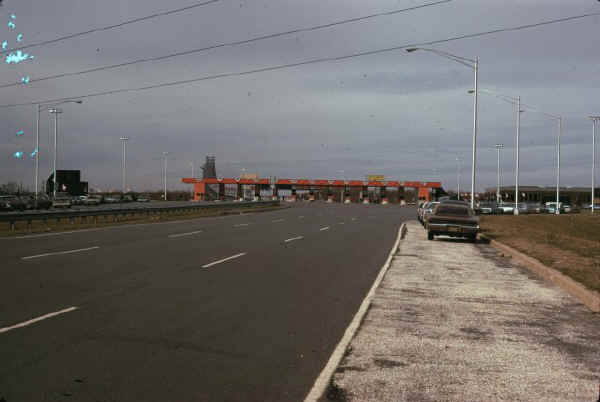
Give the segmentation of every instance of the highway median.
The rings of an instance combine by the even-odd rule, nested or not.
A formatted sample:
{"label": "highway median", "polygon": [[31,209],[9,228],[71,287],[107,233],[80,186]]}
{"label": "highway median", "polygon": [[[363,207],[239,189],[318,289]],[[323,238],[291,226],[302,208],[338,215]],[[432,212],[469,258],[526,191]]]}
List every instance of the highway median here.
{"label": "highway median", "polygon": [[289,206],[282,206],[277,202],[249,202],[247,203],[230,203],[202,205],[195,207],[182,207],[142,208],[126,210],[110,210],[68,211],[61,213],[7,215],[1,216],[3,222],[0,228],[0,237],[8,237],[21,236],[25,234],[36,234],[89,229],[132,224],[140,224],[197,219],[201,218],[263,212],[287,208]]}

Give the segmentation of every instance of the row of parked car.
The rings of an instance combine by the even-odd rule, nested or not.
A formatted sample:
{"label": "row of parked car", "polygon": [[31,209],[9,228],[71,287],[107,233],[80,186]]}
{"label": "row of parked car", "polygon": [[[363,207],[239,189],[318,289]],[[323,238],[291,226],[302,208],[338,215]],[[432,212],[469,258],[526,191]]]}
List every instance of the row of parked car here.
{"label": "row of parked car", "polygon": [[0,211],[22,211],[36,209],[65,208],[69,208],[74,205],[81,205],[96,206],[105,203],[124,203],[136,201],[139,202],[150,202],[150,196],[140,196],[136,198],[130,195],[126,195],[122,197],[105,197],[101,195],[92,195],[72,196],[67,193],[57,193],[56,198],[49,198],[45,193],[38,193],[37,202],[34,195],[0,195]]}
{"label": "row of parked car", "polygon": [[[556,202],[546,202],[545,204],[539,203],[519,203],[517,207],[519,214],[536,214],[545,213],[556,214],[557,204]],[[481,202],[476,209],[475,213],[482,214],[514,214],[515,207],[514,203],[510,204],[510,203],[499,204],[492,202]],[[560,213],[578,213],[582,210],[580,207],[560,202],[558,206],[560,209]],[[583,207],[585,210],[586,206]]]}

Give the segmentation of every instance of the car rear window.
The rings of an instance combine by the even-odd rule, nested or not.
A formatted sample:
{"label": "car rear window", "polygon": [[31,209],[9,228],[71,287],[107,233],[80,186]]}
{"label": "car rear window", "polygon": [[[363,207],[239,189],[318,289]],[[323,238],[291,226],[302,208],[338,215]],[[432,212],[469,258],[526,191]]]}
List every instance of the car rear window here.
{"label": "car rear window", "polygon": [[457,205],[440,205],[437,209],[436,213],[440,215],[463,216],[470,216],[471,214],[469,209],[465,207]]}

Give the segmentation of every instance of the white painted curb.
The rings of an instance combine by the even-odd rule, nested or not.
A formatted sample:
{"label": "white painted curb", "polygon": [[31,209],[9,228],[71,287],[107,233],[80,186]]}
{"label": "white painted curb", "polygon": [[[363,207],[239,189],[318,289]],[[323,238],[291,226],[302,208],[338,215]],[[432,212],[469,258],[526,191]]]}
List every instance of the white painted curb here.
{"label": "white painted curb", "polygon": [[303,402],[317,402],[326,391],[330,381],[335,371],[343,358],[346,350],[358,329],[366,313],[377,288],[378,288],[391,264],[392,259],[399,246],[401,240],[406,233],[406,225],[404,222],[399,229],[397,238],[392,248],[386,261],[382,267],[370,290],[346,330],[342,338],[336,347],[330,358],[313,385],[313,386]]}

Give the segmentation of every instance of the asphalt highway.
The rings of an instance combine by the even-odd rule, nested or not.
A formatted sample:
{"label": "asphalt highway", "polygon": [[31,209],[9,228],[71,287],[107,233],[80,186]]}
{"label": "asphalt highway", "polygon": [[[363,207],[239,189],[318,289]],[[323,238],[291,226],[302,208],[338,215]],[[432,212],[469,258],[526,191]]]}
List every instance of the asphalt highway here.
{"label": "asphalt highway", "polygon": [[0,400],[23,401],[301,401],[306,396],[367,293],[395,241],[400,224],[415,214],[414,208],[374,205],[305,204],[278,211],[183,221],[99,228],[75,232],[36,235],[0,239],[2,291],[0,310]]}

